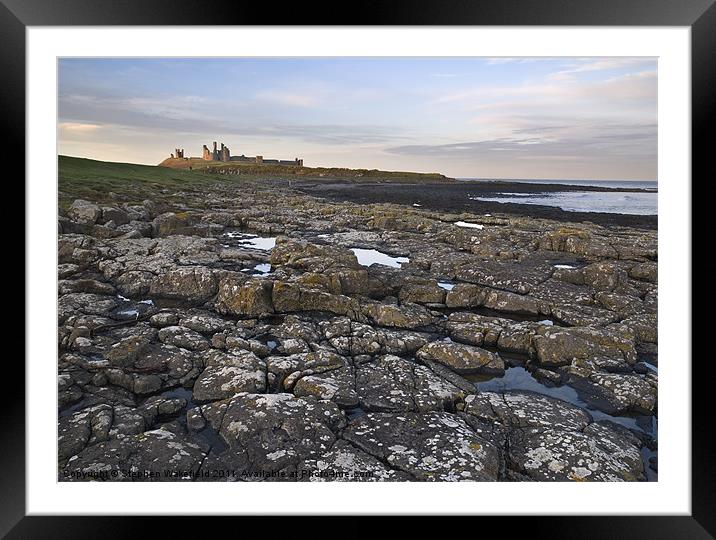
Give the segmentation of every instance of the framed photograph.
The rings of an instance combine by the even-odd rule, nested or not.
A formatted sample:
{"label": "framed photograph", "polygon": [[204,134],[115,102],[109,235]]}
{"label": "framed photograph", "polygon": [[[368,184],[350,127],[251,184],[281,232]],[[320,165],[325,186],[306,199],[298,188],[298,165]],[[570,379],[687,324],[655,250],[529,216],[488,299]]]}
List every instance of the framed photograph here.
{"label": "framed photograph", "polygon": [[705,157],[706,125],[713,103],[715,11],[712,0],[677,2],[394,2],[347,19],[318,20],[319,6],[302,6],[300,18],[255,7],[225,12],[186,2],[61,2],[3,0],[0,10],[6,127],[16,150],[23,139],[26,204],[26,352],[24,369],[14,364],[16,397],[7,406],[2,533],[14,538],[92,535],[100,526],[121,537],[136,529],[120,516],[349,515],[551,516],[529,521],[529,531],[568,537],[711,538],[715,527],[706,406],[693,401],[710,377],[692,351],[692,166],[714,167]]}

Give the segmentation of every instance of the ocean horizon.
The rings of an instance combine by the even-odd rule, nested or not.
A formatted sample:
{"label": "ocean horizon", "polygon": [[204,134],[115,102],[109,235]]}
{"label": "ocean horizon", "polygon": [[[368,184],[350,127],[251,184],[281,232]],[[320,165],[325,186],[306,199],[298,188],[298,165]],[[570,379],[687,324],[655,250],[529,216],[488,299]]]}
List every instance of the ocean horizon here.
{"label": "ocean horizon", "polygon": [[523,179],[501,178],[458,177],[457,177],[456,180],[463,181],[496,182],[506,182],[561,185],[584,186],[614,188],[626,188],[641,189],[658,190],[658,181],[630,180],[596,180],[574,179]]}

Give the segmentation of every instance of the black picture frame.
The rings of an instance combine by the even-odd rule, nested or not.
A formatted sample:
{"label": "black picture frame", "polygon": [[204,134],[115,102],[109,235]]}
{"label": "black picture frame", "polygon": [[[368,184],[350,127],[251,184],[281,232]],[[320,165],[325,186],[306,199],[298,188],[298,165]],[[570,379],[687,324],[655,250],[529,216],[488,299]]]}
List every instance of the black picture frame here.
{"label": "black picture frame", "polygon": [[[703,176],[705,181],[715,179],[710,138],[716,83],[716,0],[398,0],[378,2],[355,2],[350,9],[339,10],[319,2],[296,5],[295,9],[278,9],[270,3],[249,2],[226,6],[192,0],[0,0],[0,64],[4,80],[0,84],[0,115],[5,138],[19,148],[25,139],[25,34],[27,26],[124,25],[242,25],[255,24],[286,25],[304,24],[355,25],[474,25],[687,26],[691,28],[692,62],[692,177]],[[93,517],[29,517],[25,515],[25,419],[24,366],[16,359],[5,358],[5,380],[12,380],[14,393],[2,408],[2,477],[0,492],[0,535],[10,538],[38,538],[125,537],[145,532],[149,518]],[[692,515],[651,517],[509,517],[509,528],[522,527],[532,535],[577,538],[712,538],[716,531],[716,519],[713,474],[713,447],[709,445],[709,432],[703,428],[692,430]],[[709,426],[706,385],[710,383],[708,368],[711,358],[692,356],[692,426]],[[699,246],[698,231],[708,229],[709,210],[698,212],[692,209],[693,247]],[[254,519],[242,518],[241,534],[268,534],[266,518]],[[705,321],[694,318],[692,336],[706,335]],[[507,528],[504,518],[481,518],[481,523]],[[185,520],[172,518],[186,536],[192,533]],[[713,277],[713,262],[693,269]],[[20,166],[14,178],[24,178],[24,160],[14,162]],[[337,534],[350,529],[325,524]],[[689,362],[691,354],[685,343],[683,363]],[[301,529],[300,520],[293,519],[292,529]],[[705,303],[712,292],[699,292]],[[699,281],[695,272],[691,283]]]}

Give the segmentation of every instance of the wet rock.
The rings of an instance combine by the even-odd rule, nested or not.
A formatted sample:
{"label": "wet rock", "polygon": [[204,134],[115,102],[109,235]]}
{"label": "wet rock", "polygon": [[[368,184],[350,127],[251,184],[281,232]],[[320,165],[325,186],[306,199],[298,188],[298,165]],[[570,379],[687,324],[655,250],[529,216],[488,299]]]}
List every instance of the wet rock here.
{"label": "wet rock", "polygon": [[658,263],[648,262],[633,265],[628,271],[629,276],[634,279],[645,281],[652,283],[656,283],[658,278]]}
{"label": "wet rock", "polygon": [[355,322],[347,318],[342,318],[320,323],[320,327],[324,335],[331,345],[342,354],[353,355],[369,354],[373,355],[380,354],[391,354],[400,355],[413,354],[429,341],[425,335],[415,332],[375,328],[367,324]]}
{"label": "wet rock", "polygon": [[158,313],[150,317],[149,322],[154,326],[161,327],[172,326],[176,325],[179,321],[179,317],[176,313],[168,312],[161,312],[163,313]]}
{"label": "wet rock", "polygon": [[76,199],[70,206],[67,212],[69,217],[75,221],[84,224],[95,224],[100,218],[102,214],[102,210],[97,204],[81,199]]}
{"label": "wet rock", "polygon": [[115,225],[118,226],[124,225],[129,223],[129,216],[127,212],[119,208],[111,207],[101,207],[101,222],[106,224],[108,222],[114,222]]}
{"label": "wet rock", "polygon": [[317,458],[304,461],[299,466],[299,480],[314,482],[343,481],[373,482],[378,481],[409,481],[413,478],[408,474],[391,468],[369,454],[343,440],[338,440],[329,451]]}
{"label": "wet rock", "polygon": [[496,354],[478,347],[456,343],[440,341],[435,341],[424,346],[417,352],[417,357],[435,361],[449,368],[459,374],[472,374],[476,373],[493,374],[504,374],[504,361]]}
{"label": "wet rock", "polygon": [[658,318],[656,313],[640,313],[627,318],[622,321],[622,323],[633,331],[637,340],[644,343],[650,343],[654,344],[658,343]]}
{"label": "wet rock", "polygon": [[367,411],[414,411],[421,412],[439,410],[456,411],[456,405],[464,399],[465,392],[445,379],[440,377],[428,368],[400,358],[388,355],[380,358],[375,362],[364,363],[355,369],[354,381],[361,408]]}
{"label": "wet rock", "polygon": [[601,424],[589,424],[583,432],[536,428],[530,428],[510,431],[509,440],[509,458],[510,466],[533,480],[544,481],[628,481],[644,480],[643,464],[638,446],[634,445],[631,440],[626,440],[613,430]]}
{"label": "wet rock", "polygon": [[211,345],[207,339],[199,333],[193,330],[180,326],[171,326],[160,329],[158,333],[159,340],[164,343],[190,350],[200,351],[209,349]]}
{"label": "wet rock", "polygon": [[227,468],[238,472],[243,480],[298,480],[299,463],[317,458],[329,451],[336,440],[336,431],[345,426],[345,417],[334,403],[308,398],[298,398],[290,394],[245,394],[241,393],[230,399],[202,406],[200,411],[206,420],[219,434],[228,445],[228,450],[206,461],[208,466]]}
{"label": "wet rock", "polygon": [[312,272],[324,273],[329,270],[340,268],[350,268],[358,270],[362,270],[354,253],[347,249],[338,248],[334,246],[327,246],[292,240],[282,237],[277,237],[276,246],[272,251],[270,259],[271,264],[277,266],[281,265]]}
{"label": "wet rock", "polygon": [[540,310],[540,303],[535,299],[529,296],[514,293],[505,291],[493,290],[486,292],[483,306],[498,311],[521,314],[536,315],[545,310]]}
{"label": "wet rock", "polygon": [[106,316],[117,306],[118,302],[117,298],[110,296],[101,295],[86,293],[71,293],[60,296],[58,300],[58,318],[61,325],[68,317],[80,313],[90,315],[99,315]]}
{"label": "wet rock", "polygon": [[192,480],[196,477],[208,450],[207,446],[198,439],[173,433],[165,428],[161,428],[124,438],[107,441],[89,447],[77,455],[70,458],[66,466],[60,473],[60,480],[101,481],[163,481]]}
{"label": "wet rock", "polygon": [[298,376],[298,380],[293,385],[293,392],[297,397],[312,396],[318,399],[331,401],[343,408],[353,408],[359,405],[359,398],[354,388],[355,384],[355,376],[352,368],[348,367],[340,368],[322,372],[315,375]]}
{"label": "wet rock", "polygon": [[354,420],[343,432],[343,438],[355,446],[393,468],[405,472],[415,479],[425,481],[497,481],[500,461],[498,450],[488,441],[476,435],[464,421],[455,415],[442,412],[431,412],[426,414],[408,413],[369,413]]}
{"label": "wet rock", "polygon": [[[142,186],[137,193],[120,192],[106,200],[125,201],[148,197],[140,206],[77,201],[70,211],[61,210],[58,225],[58,398],[61,430],[60,470],[77,472],[171,468],[176,460],[188,476],[197,469],[235,471],[228,480],[349,480],[644,480],[640,445],[656,450],[656,440],[645,432],[638,436],[608,421],[593,422],[589,412],[564,402],[528,392],[484,393],[459,373],[504,373],[505,363],[522,365],[547,386],[566,384],[593,408],[612,414],[656,414],[658,375],[643,361],[657,364],[657,232],[643,229],[501,215],[454,214],[388,204],[367,205],[316,199],[275,183],[243,179],[241,184],[217,182],[209,191]],[[411,258],[399,268],[360,265],[351,249],[357,246]],[[279,237],[272,251],[251,249],[232,233],[234,229]],[[270,261],[272,272],[261,277],[242,271]],[[482,229],[458,227],[457,221],[481,224]],[[157,306],[138,301],[151,298]]]}
{"label": "wet rock", "polygon": [[116,280],[116,284],[117,288],[122,295],[129,297],[142,297],[148,295],[152,289],[152,285],[155,280],[155,276],[152,272],[134,271],[128,271],[120,275]]}
{"label": "wet rock", "polygon": [[602,357],[615,360],[626,365],[633,365],[636,361],[636,353],[634,342],[619,335],[615,332],[606,329],[582,328],[562,328],[548,327],[540,330],[533,338],[533,344],[536,352],[537,358],[542,365],[556,367],[571,364],[574,359],[590,360]]}
{"label": "wet rock", "polygon": [[553,306],[551,310],[551,315],[555,320],[564,325],[573,326],[604,326],[618,321],[620,318],[619,314],[610,310],[592,306],[575,305],[567,305]]}
{"label": "wet rock", "polygon": [[[461,390],[466,395],[477,393],[477,389],[473,383],[459,375],[442,364],[424,357],[419,361],[428,368],[440,378],[448,382]],[[457,403],[456,408],[461,407]]]}
{"label": "wet rock", "polygon": [[152,237],[165,237],[180,232],[187,224],[187,220],[186,216],[178,215],[172,212],[168,212],[156,217],[152,223]]}
{"label": "wet rock", "polygon": [[274,312],[272,297],[273,281],[261,279],[252,279],[244,281],[231,275],[220,282],[217,300],[217,310],[221,313],[232,314],[242,316],[255,317]]}
{"label": "wet rock", "polygon": [[147,237],[151,237],[152,233],[152,225],[143,221],[132,220],[128,223],[117,226],[116,230],[124,234],[125,238],[132,234],[132,238]]}
{"label": "wet rock", "polygon": [[476,307],[484,305],[486,293],[486,288],[477,285],[460,283],[455,285],[452,290],[448,291],[445,300],[447,306],[452,308],[469,307]]}
{"label": "wet rock", "polygon": [[631,481],[644,479],[639,440],[627,431],[611,424],[593,423],[591,415],[578,407],[550,397],[527,392],[508,392],[500,394],[486,392],[466,398],[465,413],[484,421],[499,424],[507,428],[508,447],[507,464],[510,471],[534,480],[543,481]]}
{"label": "wet rock", "polygon": [[349,316],[353,319],[359,318],[359,302],[347,296],[330,293],[315,289],[305,289],[295,284],[283,282],[275,282],[272,291],[272,299],[275,312],[284,312],[317,311]]}
{"label": "wet rock", "polygon": [[464,412],[482,420],[499,423],[510,428],[549,428],[558,430],[581,431],[593,421],[590,414],[578,407],[566,402],[535,393],[513,391],[500,394],[489,392],[484,392],[466,397]]}
{"label": "wet rock", "polygon": [[607,373],[575,369],[568,372],[570,382],[577,390],[583,399],[609,414],[618,416],[629,412],[633,412],[650,415],[654,413],[657,402],[657,385],[649,380],[649,378],[638,375]]}
{"label": "wet rock", "polygon": [[628,274],[624,269],[611,262],[602,262],[589,265],[583,269],[585,282],[599,291],[613,291],[620,286],[628,285]]}
{"label": "wet rock", "polygon": [[180,268],[174,268],[154,278],[149,289],[150,295],[181,300],[192,303],[199,303],[204,302],[216,294],[218,286],[217,280],[212,270],[205,267],[184,267]]}
{"label": "wet rock", "polygon": [[115,288],[110,284],[91,279],[81,279],[79,280],[60,280],[58,283],[58,291],[60,295],[72,293],[87,293],[103,295],[110,295],[115,294]]}
{"label": "wet rock", "polygon": [[154,396],[147,399],[142,405],[140,410],[148,425],[152,425],[156,419],[164,420],[178,415],[187,404],[186,400],[182,398],[166,398],[159,396]]}
{"label": "wet rock", "polygon": [[112,407],[108,405],[99,405],[84,409],[67,416],[60,417],[58,424],[58,460],[63,462],[81,451],[92,441],[107,440],[109,427],[112,423],[113,414]]}
{"label": "wet rock", "polygon": [[348,360],[344,357],[330,351],[321,349],[305,354],[296,354],[286,357],[271,356],[266,359],[267,366],[269,373],[274,375],[277,387],[283,391],[292,389],[297,380],[301,377],[330,371],[349,366]]}
{"label": "wet rock", "polygon": [[200,402],[221,400],[232,396],[237,393],[242,392],[260,393],[266,391],[266,364],[250,351],[237,351],[230,354],[217,351],[210,351],[205,358],[206,367],[195,382],[193,390],[195,400]]}
{"label": "wet rock", "polygon": [[428,280],[421,280],[421,281],[409,283],[401,288],[399,294],[399,300],[403,303],[407,302],[412,303],[428,304],[432,303],[437,304],[445,303],[446,291],[438,286],[435,282]]}
{"label": "wet rock", "polygon": [[152,335],[148,333],[137,334],[126,337],[122,339],[113,345],[104,353],[104,357],[112,366],[121,367],[126,367],[133,366],[141,356],[144,353],[148,351],[152,339]]}
{"label": "wet rock", "polygon": [[370,304],[362,306],[363,313],[372,320],[374,324],[381,326],[410,329],[424,328],[433,325],[436,321],[434,316],[427,310],[419,305],[406,303],[399,306],[388,304]]}
{"label": "wet rock", "polygon": [[235,327],[234,322],[210,315],[198,315],[190,315],[181,318],[180,325],[200,333],[207,335],[212,335],[221,331],[231,330]]}

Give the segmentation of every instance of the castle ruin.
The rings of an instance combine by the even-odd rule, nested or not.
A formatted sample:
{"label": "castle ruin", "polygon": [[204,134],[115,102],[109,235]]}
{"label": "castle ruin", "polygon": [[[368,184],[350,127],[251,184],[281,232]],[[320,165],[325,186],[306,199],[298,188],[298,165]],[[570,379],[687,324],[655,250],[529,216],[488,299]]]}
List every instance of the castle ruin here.
{"label": "castle ruin", "polygon": [[[224,143],[220,143],[220,147],[217,146],[217,142],[215,141],[211,150],[207,145],[202,145],[202,154],[201,159],[207,161],[236,162],[242,162],[262,165],[263,164],[271,164],[287,166],[303,166],[303,159],[295,158],[294,160],[266,159],[262,156],[247,156],[243,155],[237,156],[231,156],[229,148]],[[184,149],[175,149],[175,153],[171,154],[171,158],[175,159],[200,159],[198,158],[184,158]]]}
{"label": "castle ruin", "polygon": [[231,160],[229,148],[222,143],[220,149],[217,149],[217,142],[213,142],[213,151],[210,151],[206,145],[203,145],[202,150],[203,150],[202,159],[209,161],[222,161],[227,162]]}

